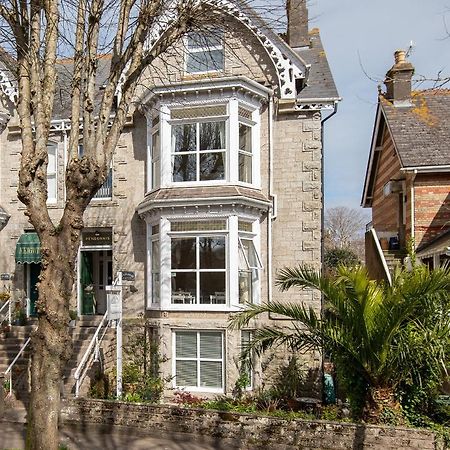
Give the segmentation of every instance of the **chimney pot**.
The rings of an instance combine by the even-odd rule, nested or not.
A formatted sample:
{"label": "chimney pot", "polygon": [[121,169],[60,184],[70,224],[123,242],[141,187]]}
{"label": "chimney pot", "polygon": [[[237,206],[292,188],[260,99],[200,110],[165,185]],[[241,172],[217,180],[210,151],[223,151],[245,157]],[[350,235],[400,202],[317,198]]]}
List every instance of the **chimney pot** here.
{"label": "chimney pot", "polygon": [[395,63],[396,64],[400,64],[406,62],[406,52],[403,50],[398,50],[394,53]]}

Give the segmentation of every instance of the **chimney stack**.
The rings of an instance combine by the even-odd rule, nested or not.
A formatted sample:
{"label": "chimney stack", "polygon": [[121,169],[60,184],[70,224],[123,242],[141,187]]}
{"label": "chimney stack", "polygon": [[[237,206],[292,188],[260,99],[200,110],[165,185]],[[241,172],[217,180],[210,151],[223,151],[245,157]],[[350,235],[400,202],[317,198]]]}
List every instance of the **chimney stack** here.
{"label": "chimney stack", "polygon": [[395,105],[393,106],[411,106],[411,80],[414,73],[414,68],[412,64],[406,61],[406,52],[403,50],[398,50],[394,53],[395,63],[391,69],[387,72],[385,80],[386,92],[385,97]]}
{"label": "chimney stack", "polygon": [[292,48],[305,47],[310,45],[308,30],[308,11],[306,5],[306,0],[287,0],[286,9],[287,7],[287,42]]}

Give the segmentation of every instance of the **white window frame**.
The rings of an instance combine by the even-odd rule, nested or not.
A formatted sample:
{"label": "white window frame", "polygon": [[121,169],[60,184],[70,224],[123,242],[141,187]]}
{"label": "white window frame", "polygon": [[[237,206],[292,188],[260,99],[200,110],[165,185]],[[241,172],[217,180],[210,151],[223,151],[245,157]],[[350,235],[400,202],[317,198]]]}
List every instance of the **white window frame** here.
{"label": "white window frame", "polygon": [[[261,119],[259,107],[240,98],[231,97],[227,99],[219,98],[206,101],[202,103],[197,102],[181,103],[177,102],[164,104],[158,104],[154,107],[159,109],[160,120],[158,125],[160,132],[160,154],[159,162],[160,176],[159,185],[153,185],[152,176],[152,137],[155,131],[150,115],[147,118],[147,193],[159,188],[172,187],[180,187],[225,185],[229,184],[238,185],[260,189],[261,185],[260,160],[260,123]],[[225,120],[225,139],[226,143],[224,151],[225,177],[219,180],[187,181],[173,181],[172,156],[172,125],[188,123],[198,123],[210,121],[221,121]],[[252,183],[239,181],[239,135],[238,131],[240,122],[251,127],[252,153]],[[187,109],[199,107],[220,106],[227,106],[226,115],[218,115],[187,119],[171,119],[171,109]],[[251,120],[239,116],[239,106],[251,112]]]}
{"label": "white window frame", "polygon": [[[223,308],[229,306],[229,260],[228,256],[229,250],[228,230],[221,231],[203,230],[201,231],[185,231],[181,232],[171,231],[169,235],[171,244],[173,239],[195,238],[196,240],[195,250],[196,266],[192,269],[173,269],[171,266],[170,274],[172,278],[172,272],[183,273],[195,273],[196,277],[196,293],[194,303],[178,304],[172,302],[172,290],[170,285],[170,303],[172,306],[202,308],[216,307],[217,308]],[[200,268],[200,262],[199,239],[203,237],[223,237],[225,242],[225,269],[204,269]],[[200,303],[200,279],[201,273],[225,273],[225,303]]]}
{"label": "white window frame", "polygon": [[[229,213],[212,217],[187,217],[179,215],[159,216],[147,224],[147,309],[152,309],[168,311],[215,311],[226,312],[239,310],[243,305],[239,302],[239,254],[241,246],[239,238],[252,240],[260,262],[261,258],[259,251],[260,247],[260,224],[258,219],[254,217],[244,217],[235,215],[230,209]],[[173,236],[181,237],[204,236],[226,236],[226,260],[225,277],[226,303],[172,303],[172,293],[171,240]],[[151,227],[156,224],[160,225],[159,241],[160,257],[160,265],[159,269],[160,277],[160,304],[154,303],[152,297],[152,257],[151,250],[152,242]],[[190,220],[199,221],[222,220],[227,221],[226,230],[177,231],[171,231],[171,222],[189,222]],[[255,304],[259,304],[261,297],[261,276],[262,264],[260,269],[252,269],[252,297],[250,301]],[[237,230],[239,219],[252,223],[252,232],[246,232]]]}
{"label": "white window frame", "polygon": [[[194,330],[180,329],[178,330],[172,330],[172,374],[173,378],[172,385],[174,389],[185,389],[192,392],[200,392],[223,393],[225,389],[225,366],[226,362],[225,351],[226,353],[225,344],[225,332],[222,330],[213,329],[205,330]],[[218,388],[204,387],[200,387],[201,371],[200,369],[202,361],[221,362],[222,366],[222,387]],[[200,347],[200,336],[203,332],[204,334],[211,333],[221,334],[221,353],[222,357],[221,359],[201,358]],[[185,386],[177,384],[176,375],[176,369],[177,361],[197,361],[197,386]],[[197,356],[192,358],[186,357],[177,358],[176,349],[176,336],[177,332],[184,333],[196,333]]]}
{"label": "white window frame", "polygon": [[[50,155],[50,148],[54,149],[54,157],[55,165],[54,170],[49,170],[49,166],[47,163],[47,175],[46,173],[47,181],[47,204],[56,204],[58,197],[58,143],[53,141],[49,140],[47,144],[47,148],[48,160]],[[54,196],[50,196],[50,193],[48,187],[48,179],[54,179],[55,189]]]}
{"label": "white window frame", "polygon": [[[185,51],[184,66],[184,71],[186,75],[200,75],[205,74],[220,73],[224,71],[225,67],[225,51],[223,31],[219,29],[217,30],[211,30],[211,33],[221,34],[220,40],[220,44],[211,46],[207,45],[202,47],[192,48],[189,47],[189,32],[186,36],[184,40]],[[194,54],[209,53],[218,50],[222,51],[222,68],[216,68],[204,71],[188,71],[188,59],[191,54],[195,58]],[[207,34],[205,34],[205,44],[207,39]],[[197,34],[202,34],[197,32],[193,32]]]}
{"label": "white window frame", "polygon": [[[224,115],[222,116],[212,116],[189,119],[171,119],[169,122],[171,126],[171,140],[170,157],[171,180],[171,184],[175,186],[180,186],[204,184],[206,183],[219,184],[226,182],[229,177],[228,172],[229,168],[228,157],[230,147],[228,141],[229,130],[228,119],[228,115]],[[200,147],[200,126],[204,123],[211,123],[224,122],[225,128],[225,145],[223,149],[201,150]],[[195,125],[196,131],[196,147],[194,151],[184,152],[172,152],[172,141],[173,137],[172,132],[172,127],[177,126],[178,125]],[[222,153],[224,165],[224,175],[223,179],[211,180],[200,180],[200,175],[201,163],[200,159],[201,155],[208,153]],[[173,158],[178,155],[195,155],[196,159],[196,180],[190,181],[173,181]]]}

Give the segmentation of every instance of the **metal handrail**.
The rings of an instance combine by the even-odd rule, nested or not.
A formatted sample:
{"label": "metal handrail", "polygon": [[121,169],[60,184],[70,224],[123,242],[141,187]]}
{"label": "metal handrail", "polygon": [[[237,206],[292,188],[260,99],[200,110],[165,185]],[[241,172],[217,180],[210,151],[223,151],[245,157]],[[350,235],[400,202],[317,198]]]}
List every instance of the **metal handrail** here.
{"label": "metal handrail", "polygon": [[32,337],[29,337],[21,348],[16,356],[4,373],[5,377],[9,372],[9,394],[11,397],[13,393],[12,372],[12,368],[20,357],[30,342],[31,338]]}
{"label": "metal handrail", "polygon": [[4,309],[7,307],[8,307],[8,314],[2,318],[0,318],[0,326],[4,322],[7,317],[9,325],[11,325],[11,308],[12,304],[11,303],[11,299],[10,299],[6,301],[0,309],[0,314],[2,314]]}
{"label": "metal handrail", "polygon": [[[94,348],[94,360],[98,360],[99,356],[100,348],[100,344],[103,338],[106,333],[106,328],[109,322],[107,319],[108,315],[108,311],[106,311],[100,323],[97,328],[93,337],[87,349],[84,354],[82,359],[77,368],[75,372],[74,377],[76,381],[75,393],[75,397],[79,397],[79,390],[82,382],[86,374],[88,368],[87,363],[91,356]],[[100,337],[101,330],[105,325],[105,329]]]}

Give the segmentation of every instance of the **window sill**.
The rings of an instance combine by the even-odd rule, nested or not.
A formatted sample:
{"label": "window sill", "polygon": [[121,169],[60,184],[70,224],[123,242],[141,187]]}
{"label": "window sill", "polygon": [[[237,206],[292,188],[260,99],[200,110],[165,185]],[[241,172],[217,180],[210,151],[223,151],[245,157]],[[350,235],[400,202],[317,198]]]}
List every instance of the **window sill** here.
{"label": "window sill", "polygon": [[206,305],[178,304],[180,305],[174,304],[164,305],[156,304],[154,305],[147,306],[146,310],[153,311],[176,312],[184,311],[182,312],[221,312],[226,313],[237,312],[241,310],[245,305],[210,305],[204,304]]}

